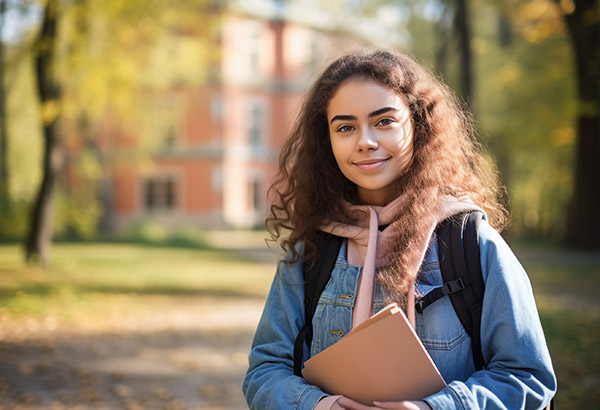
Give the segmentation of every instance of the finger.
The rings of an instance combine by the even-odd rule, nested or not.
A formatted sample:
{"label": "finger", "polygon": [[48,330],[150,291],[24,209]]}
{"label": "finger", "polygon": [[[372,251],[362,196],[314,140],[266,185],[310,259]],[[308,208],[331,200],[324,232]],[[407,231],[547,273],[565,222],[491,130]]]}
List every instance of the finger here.
{"label": "finger", "polygon": [[[381,409],[400,410],[413,410],[428,409],[429,407],[423,402],[402,401],[400,402],[374,402],[374,405]],[[425,405],[422,408],[421,404]]]}
{"label": "finger", "polygon": [[337,404],[339,404],[343,409],[350,410],[373,410],[378,408],[376,407],[367,406],[359,402],[353,400],[346,397],[343,397],[338,400]]}
{"label": "finger", "polygon": [[400,409],[402,408],[400,403],[396,402],[377,402],[377,401],[373,403],[377,408],[384,409]]}
{"label": "finger", "polygon": [[381,409],[398,410],[419,410],[419,407],[411,402],[407,401],[402,401],[400,402],[374,402],[374,405]]}

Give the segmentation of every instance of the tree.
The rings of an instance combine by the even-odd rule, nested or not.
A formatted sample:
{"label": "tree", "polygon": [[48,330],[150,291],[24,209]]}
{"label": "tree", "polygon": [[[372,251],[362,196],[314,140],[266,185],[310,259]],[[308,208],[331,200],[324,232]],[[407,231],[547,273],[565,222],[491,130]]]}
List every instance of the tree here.
{"label": "tree", "polygon": [[573,46],[577,76],[577,94],[579,100],[577,118],[577,136],[574,190],[568,214],[566,240],[569,246],[600,249],[600,220],[597,216],[598,209],[597,194],[600,177],[600,20],[600,2],[596,0],[575,0],[571,3],[555,0],[562,11]]}
{"label": "tree", "polygon": [[5,49],[4,40],[2,37],[6,16],[7,8],[7,0],[0,0],[0,200],[3,200],[3,196],[7,195],[8,175],[8,141],[6,105],[7,95],[5,84]]}
{"label": "tree", "polygon": [[[31,213],[29,233],[26,242],[26,259],[46,264],[53,231],[51,226],[56,219],[64,232],[71,228],[79,235],[84,229],[86,236],[95,231],[100,207],[96,191],[102,159],[98,152],[88,155],[88,151],[98,151],[97,144],[93,143],[95,121],[108,118],[117,123],[121,117],[133,117],[141,90],[173,86],[172,82],[189,80],[190,72],[196,80],[202,78],[203,69],[200,59],[207,61],[212,42],[202,41],[206,46],[200,50],[185,49],[186,53],[176,53],[177,57],[184,57],[196,64],[184,68],[175,61],[161,59],[162,66],[152,70],[148,63],[158,47],[168,48],[169,44],[162,44],[160,40],[187,30],[204,35],[213,33],[214,24],[207,0],[184,0],[168,5],[159,0],[108,2],[101,0],[47,0],[38,37],[32,50],[35,57],[36,77],[43,122],[44,154],[42,182]],[[57,184],[62,188],[57,203],[57,216],[53,217],[54,198],[53,193]]]}
{"label": "tree", "polygon": [[451,50],[455,44],[458,57],[457,61],[458,65],[458,90],[462,98],[472,111],[474,108],[474,89],[473,56],[471,45],[471,29],[469,8],[469,4],[468,0],[448,0],[442,2],[443,10],[439,19],[435,25],[437,45],[436,46],[435,67],[438,72],[442,73],[447,77],[451,75],[448,66],[449,62],[448,55]]}
{"label": "tree", "polygon": [[458,38],[458,48],[460,56],[461,64],[460,74],[461,94],[463,98],[471,109],[473,109],[474,88],[473,81],[473,58],[471,48],[471,33],[469,17],[469,6],[467,0],[456,0],[456,5],[455,28]]}
{"label": "tree", "polygon": [[[555,2],[546,0],[472,0],[468,2],[470,15],[473,76],[477,85],[474,104],[481,141],[489,148],[508,191],[512,222],[508,234],[514,237],[533,237],[557,240],[565,237],[569,199],[572,195],[575,177],[572,172],[576,146],[575,114],[576,108],[574,83],[578,73],[570,65],[562,63],[571,57],[572,47],[568,40],[568,30]],[[432,0],[424,2],[405,0],[399,3],[409,8],[408,26],[412,51],[422,61],[444,75],[446,82],[461,95],[465,94],[460,80],[461,62],[456,31],[456,0]],[[598,15],[588,11],[588,21],[598,21]],[[598,149],[588,148],[594,157],[598,159]],[[571,1],[561,0],[560,5],[567,8]],[[587,88],[590,93],[600,94],[598,89]],[[594,188],[587,188],[587,192],[594,193]],[[598,238],[598,228],[592,230]],[[600,38],[596,33],[596,45]]]}
{"label": "tree", "polygon": [[569,64],[559,63],[570,59],[571,52],[566,27],[554,4],[546,0],[498,0],[494,2],[472,1],[477,62],[478,96],[478,119],[483,137],[497,161],[503,180],[507,185],[512,222],[508,234],[514,237],[531,237],[558,240],[564,237],[566,226],[566,211],[573,184],[572,168],[575,132],[572,126],[574,107],[574,72]]}
{"label": "tree", "polygon": [[42,24],[35,48],[35,66],[37,85],[42,111],[44,147],[43,162],[43,177],[32,211],[29,234],[26,243],[26,261],[31,262],[36,260],[43,264],[48,263],[48,250],[52,232],[53,195],[57,177],[61,166],[61,159],[62,155],[58,129],[58,123],[61,89],[57,78],[56,65],[57,30],[61,11],[60,0],[48,0],[44,10]]}

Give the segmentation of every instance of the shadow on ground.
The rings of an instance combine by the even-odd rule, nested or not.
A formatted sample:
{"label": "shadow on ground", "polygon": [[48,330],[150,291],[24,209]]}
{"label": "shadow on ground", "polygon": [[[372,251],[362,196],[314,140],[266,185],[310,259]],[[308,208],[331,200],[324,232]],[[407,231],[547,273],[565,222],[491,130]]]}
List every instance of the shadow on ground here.
{"label": "shadow on ground", "polygon": [[23,324],[30,331],[14,332],[13,336],[4,333],[0,345],[0,408],[49,409],[247,409],[241,391],[241,385],[253,332],[262,306],[262,301],[257,300],[219,301],[215,300],[200,301],[186,300],[183,304],[195,314],[184,313],[185,306],[175,306],[171,312],[160,312],[154,317],[136,317],[133,325],[126,321],[106,330],[57,329],[49,330],[40,325]]}

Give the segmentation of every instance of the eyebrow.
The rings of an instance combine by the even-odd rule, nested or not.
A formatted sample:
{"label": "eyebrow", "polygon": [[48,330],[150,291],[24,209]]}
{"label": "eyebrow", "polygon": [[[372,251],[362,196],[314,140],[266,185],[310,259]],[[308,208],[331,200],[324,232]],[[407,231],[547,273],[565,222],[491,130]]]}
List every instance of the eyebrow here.
{"label": "eyebrow", "polygon": [[[368,114],[369,119],[370,118],[375,117],[384,113],[391,111],[397,111],[399,110],[393,107],[384,107],[382,108],[374,111]],[[336,115],[331,119],[330,123],[333,123],[335,121],[341,121],[356,120],[357,118],[356,116],[352,115]]]}

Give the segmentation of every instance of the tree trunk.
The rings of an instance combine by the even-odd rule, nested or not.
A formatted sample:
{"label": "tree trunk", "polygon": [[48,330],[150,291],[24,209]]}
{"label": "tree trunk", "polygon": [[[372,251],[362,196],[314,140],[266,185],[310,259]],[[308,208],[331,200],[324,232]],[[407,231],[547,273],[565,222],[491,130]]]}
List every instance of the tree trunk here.
{"label": "tree trunk", "polygon": [[580,0],[575,2],[575,8],[571,13],[564,16],[573,45],[576,66],[579,107],[577,122],[577,145],[576,149],[574,190],[567,217],[566,243],[571,247],[600,249],[600,225],[598,197],[598,181],[600,181],[600,54],[598,46],[600,39],[600,22],[597,17],[600,5],[598,0]]}
{"label": "tree trunk", "polygon": [[[8,195],[8,142],[7,119],[7,95],[5,83],[5,48],[3,40],[0,35],[0,199],[4,195]],[[7,9],[7,0],[0,0],[0,34],[1,34],[4,28],[5,16]]]}
{"label": "tree trunk", "polygon": [[456,0],[455,24],[454,25],[458,38],[458,48],[460,55],[460,79],[461,95],[472,112],[474,106],[473,68],[472,70],[473,60],[471,46],[471,35],[469,15],[468,4],[468,0]]}
{"label": "tree trunk", "polygon": [[36,68],[37,85],[42,111],[44,145],[43,162],[43,179],[31,215],[29,235],[26,244],[26,258],[28,262],[37,261],[42,264],[47,264],[52,232],[53,200],[53,193],[56,179],[62,163],[62,154],[57,127],[58,112],[60,93],[60,89],[54,69],[55,50],[56,46],[60,0],[48,0],[45,10],[42,26],[37,43]]}
{"label": "tree trunk", "polygon": [[448,52],[452,49],[451,45],[456,41],[456,47],[458,51],[458,91],[472,113],[473,112],[474,104],[473,56],[471,46],[471,31],[470,26],[468,0],[446,0],[441,3],[442,11],[442,15],[436,25],[436,36],[438,44],[435,54],[435,68],[438,73],[443,73],[448,79],[449,73],[447,72],[448,58]]}
{"label": "tree trunk", "polygon": [[439,20],[434,26],[437,45],[434,56],[434,68],[437,73],[447,74],[447,59],[450,40],[450,28],[451,24],[447,24],[448,21],[452,19],[451,15],[453,12],[452,8],[443,1],[440,5],[443,9],[442,15]]}

